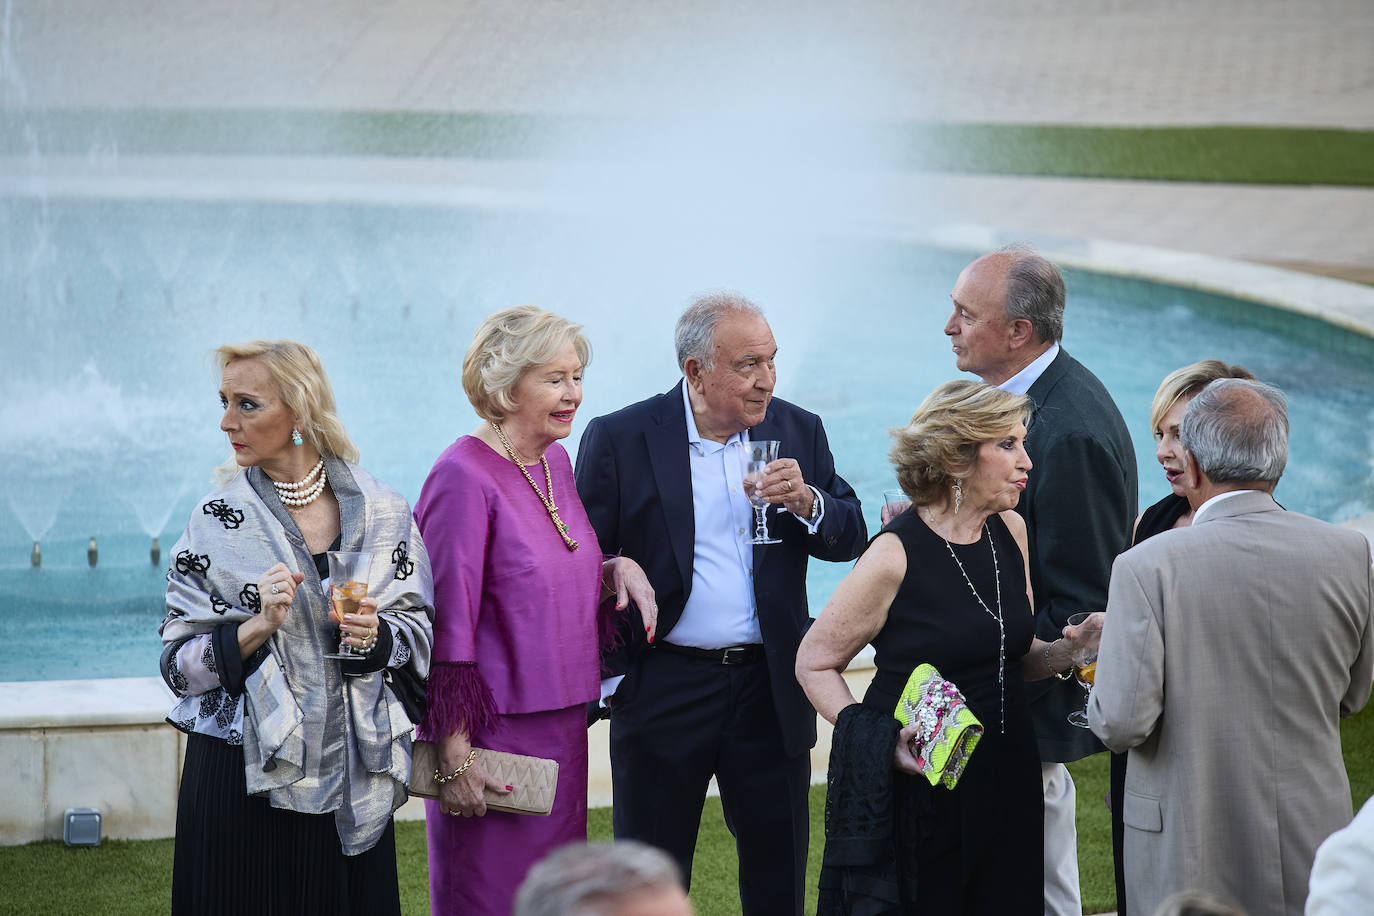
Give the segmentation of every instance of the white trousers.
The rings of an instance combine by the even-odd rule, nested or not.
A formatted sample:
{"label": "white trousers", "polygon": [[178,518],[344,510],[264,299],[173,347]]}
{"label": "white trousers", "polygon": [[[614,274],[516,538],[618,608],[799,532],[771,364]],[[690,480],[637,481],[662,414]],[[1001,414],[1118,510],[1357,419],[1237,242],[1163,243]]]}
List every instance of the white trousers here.
{"label": "white trousers", "polygon": [[1075,814],[1076,789],[1067,768],[1062,763],[1042,763],[1042,786],[1044,798],[1044,907],[1046,916],[1083,916],[1079,879]]}

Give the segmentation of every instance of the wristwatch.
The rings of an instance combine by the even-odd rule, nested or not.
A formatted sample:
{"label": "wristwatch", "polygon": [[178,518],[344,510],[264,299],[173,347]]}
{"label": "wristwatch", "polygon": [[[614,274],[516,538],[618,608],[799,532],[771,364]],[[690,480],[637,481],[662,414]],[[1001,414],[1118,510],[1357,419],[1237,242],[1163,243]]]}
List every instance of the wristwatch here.
{"label": "wristwatch", "polygon": [[820,493],[815,487],[808,484],[808,488],[812,490],[814,498],[812,506],[806,520],[810,523],[814,523],[820,516],[822,506]]}

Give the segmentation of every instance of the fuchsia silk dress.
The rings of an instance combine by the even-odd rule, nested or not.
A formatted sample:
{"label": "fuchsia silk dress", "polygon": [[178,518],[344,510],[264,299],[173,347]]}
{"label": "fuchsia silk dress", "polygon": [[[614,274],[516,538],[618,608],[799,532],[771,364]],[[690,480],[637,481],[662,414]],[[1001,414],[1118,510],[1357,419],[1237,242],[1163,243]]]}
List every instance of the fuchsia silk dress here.
{"label": "fuchsia silk dress", "polygon": [[[531,865],[559,844],[586,839],[587,775],[586,703],[600,696],[598,613],[602,559],[594,531],[577,496],[569,456],[557,442],[545,452],[553,480],[553,501],[580,549],[569,550],[529,482],[514,463],[475,437],[463,436],[436,460],[414,510],[431,561],[435,588],[434,650],[424,737],[439,738],[466,727],[474,746],[557,759],[560,768],[554,808],[548,817],[491,812],[480,818],[445,815],[436,801],[426,801],[431,908],[433,914],[509,914],[513,895]],[[546,487],[543,467],[537,463],[526,468],[542,493]]]}

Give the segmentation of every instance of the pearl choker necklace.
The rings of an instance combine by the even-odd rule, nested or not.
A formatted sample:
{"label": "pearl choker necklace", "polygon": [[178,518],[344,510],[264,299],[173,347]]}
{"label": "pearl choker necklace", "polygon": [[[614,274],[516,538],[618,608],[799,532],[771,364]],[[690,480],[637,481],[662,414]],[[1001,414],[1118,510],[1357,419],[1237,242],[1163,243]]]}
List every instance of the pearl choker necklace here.
{"label": "pearl choker necklace", "polygon": [[307,475],[299,481],[292,483],[283,483],[273,480],[272,482],[282,503],[288,507],[297,508],[312,504],[322,493],[327,480],[322,457]]}

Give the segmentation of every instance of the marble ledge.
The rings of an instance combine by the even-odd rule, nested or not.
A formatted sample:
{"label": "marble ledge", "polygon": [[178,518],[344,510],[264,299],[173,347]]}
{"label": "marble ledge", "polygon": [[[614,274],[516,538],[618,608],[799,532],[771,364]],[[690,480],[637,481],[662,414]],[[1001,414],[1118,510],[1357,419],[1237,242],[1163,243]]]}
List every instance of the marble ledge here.
{"label": "marble ledge", "polygon": [[[129,678],[59,680],[23,682],[0,681],[0,731],[70,728],[153,725],[163,724],[176,699],[160,678],[133,677]],[[873,650],[866,646],[849,665],[850,671],[864,671],[873,667]]]}
{"label": "marble ledge", "polygon": [[144,677],[123,678],[11,682],[0,682],[0,730],[117,726],[161,724],[174,703],[173,695],[160,678]]}

